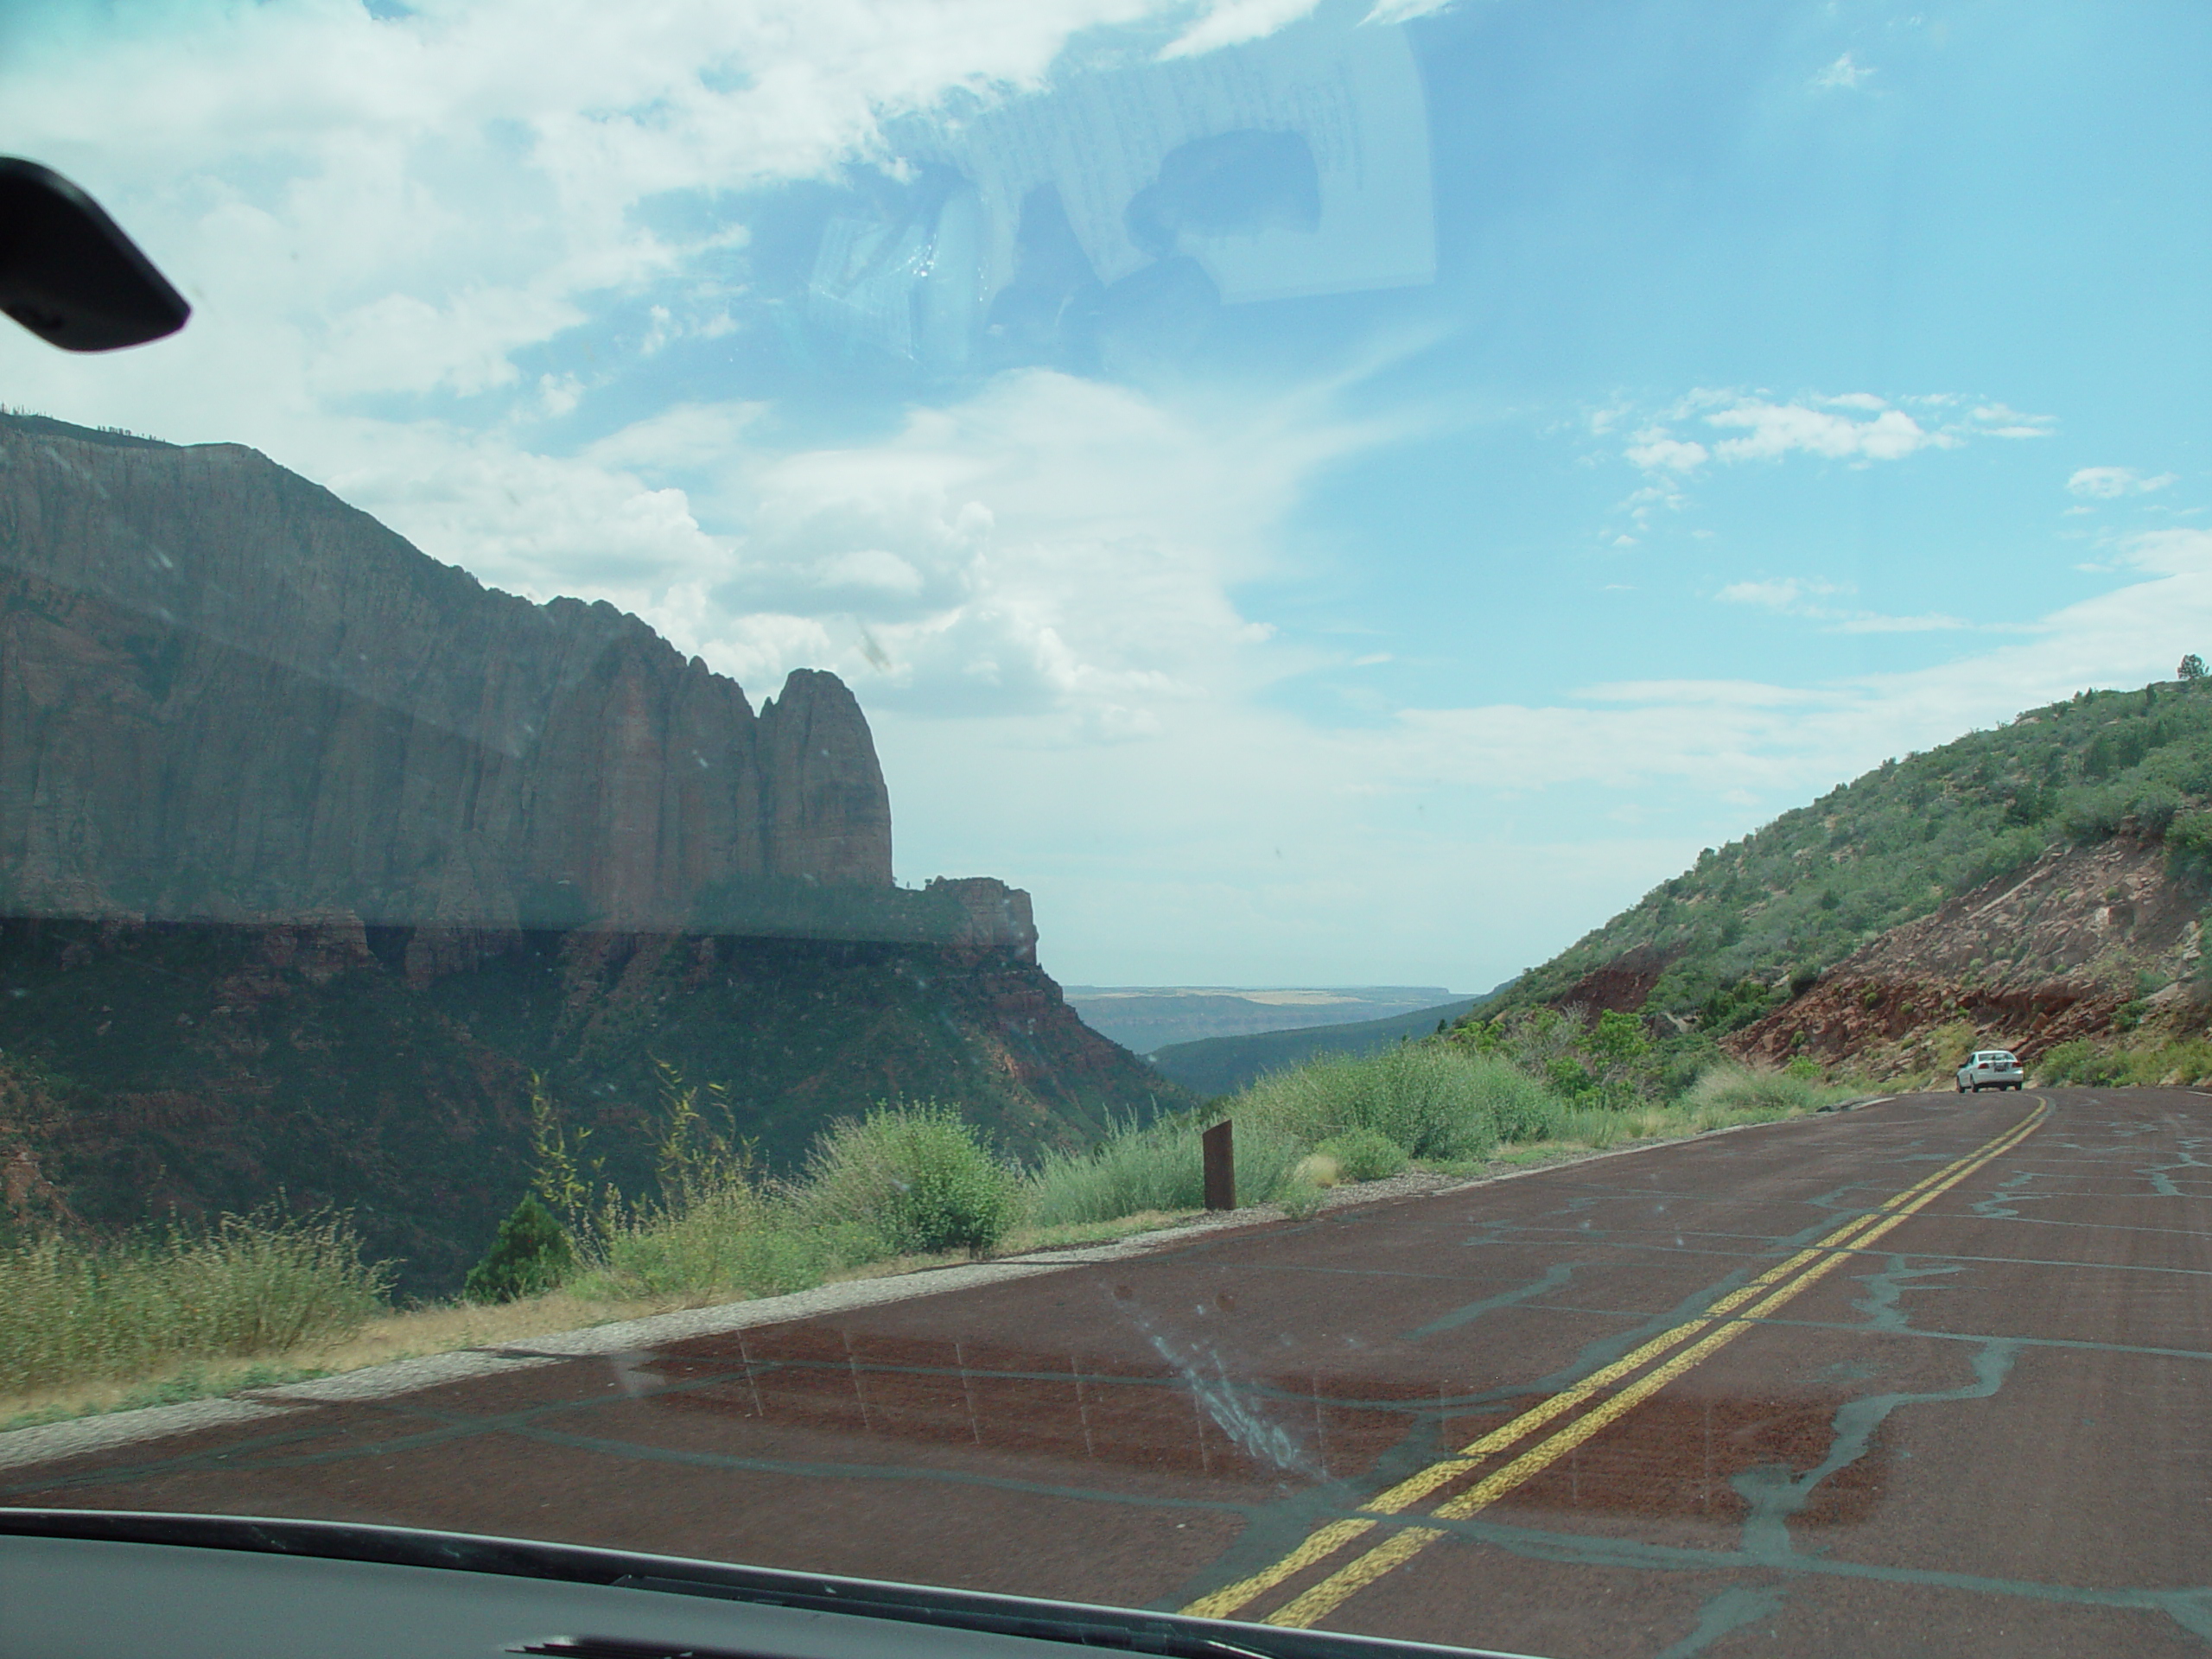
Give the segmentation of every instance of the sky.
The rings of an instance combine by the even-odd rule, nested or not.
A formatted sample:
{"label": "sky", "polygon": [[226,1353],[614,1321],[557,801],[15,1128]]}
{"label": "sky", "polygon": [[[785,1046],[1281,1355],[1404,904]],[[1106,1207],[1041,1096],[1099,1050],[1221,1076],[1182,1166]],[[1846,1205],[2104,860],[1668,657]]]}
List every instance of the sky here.
{"label": "sky", "polygon": [[258,448],[495,587],[613,601],[764,698],[797,666],[837,671],[868,712],[893,798],[899,880],[990,873],[1033,893],[1046,968],[1072,983],[1493,985],[1556,951],[1697,856],[1869,767],[2087,687],[2141,684],[2212,644],[2212,474],[2206,449],[2212,257],[2212,10],[2198,4],[1500,0],[0,0],[0,151],[44,161],[92,191],[195,305],[183,335],[126,353],[70,359],[14,330],[0,340],[0,402],[85,423]]}

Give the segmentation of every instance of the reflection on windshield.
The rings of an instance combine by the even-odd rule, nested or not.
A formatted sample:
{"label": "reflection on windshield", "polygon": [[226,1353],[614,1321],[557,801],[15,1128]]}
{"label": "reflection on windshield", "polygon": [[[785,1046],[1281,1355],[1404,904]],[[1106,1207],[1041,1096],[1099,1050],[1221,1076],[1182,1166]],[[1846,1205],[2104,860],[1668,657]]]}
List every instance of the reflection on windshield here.
{"label": "reflection on windshield", "polygon": [[1298,25],[1249,47],[1081,76],[1064,90],[891,129],[899,166],[826,218],[806,283],[804,314],[823,359],[868,348],[906,361],[933,380],[1033,365],[1108,374],[1181,360],[1201,343],[1218,305],[1424,283],[1434,276],[1428,143],[1419,74],[1402,30]]}
{"label": "reflection on windshield", "polygon": [[353,1519],[1240,1620],[1229,1646],[1328,1630],[1553,1655],[2012,1651],[2037,1618],[2082,1651],[2155,1651],[2207,1634],[2196,1510],[2212,1016],[2212,543],[2200,449],[2206,327],[2202,62],[2212,19],[1799,3],[1740,16],[1675,0],[1585,12],[1515,3],[671,5],[634,16],[560,0],[273,4],[0,17],[0,145],[86,181],[192,302],[177,335],[99,359],[0,340],[0,1505]]}

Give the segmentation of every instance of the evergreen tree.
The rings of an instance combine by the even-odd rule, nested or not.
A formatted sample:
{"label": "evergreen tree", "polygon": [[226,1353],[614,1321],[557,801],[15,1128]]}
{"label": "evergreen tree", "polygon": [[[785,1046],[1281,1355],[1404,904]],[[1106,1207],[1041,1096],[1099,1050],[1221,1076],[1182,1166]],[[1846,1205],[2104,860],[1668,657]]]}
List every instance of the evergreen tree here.
{"label": "evergreen tree", "polygon": [[535,1195],[526,1195],[500,1225],[497,1237],[483,1259],[467,1274],[464,1297],[475,1302],[505,1302],[556,1288],[576,1265],[574,1249],[554,1216]]}

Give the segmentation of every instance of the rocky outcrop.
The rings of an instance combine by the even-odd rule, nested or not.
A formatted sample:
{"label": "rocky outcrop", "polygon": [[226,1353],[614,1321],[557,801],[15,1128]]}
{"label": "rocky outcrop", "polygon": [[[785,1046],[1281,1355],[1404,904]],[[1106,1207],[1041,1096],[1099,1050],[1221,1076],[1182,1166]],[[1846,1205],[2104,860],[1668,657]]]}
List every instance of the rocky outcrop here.
{"label": "rocky outcrop", "polygon": [[1034,964],[1038,936],[1029,893],[1009,887],[995,878],[932,879],[925,891],[926,895],[957,906],[961,920],[946,942],[966,947],[1007,950],[1021,961]]}
{"label": "rocky outcrop", "polygon": [[1802,1054],[1826,1063],[1850,1062],[1869,1070],[1956,1065],[1953,1047],[2006,1046],[2030,1061],[2061,1041],[2115,1035],[2122,1010],[2148,1001],[2176,1006],[2190,999],[2186,982],[2201,959],[2201,893],[2174,879],[2160,844],[2123,836],[2093,845],[2055,849],[2031,866],[1948,902],[1932,914],[1891,930],[1821,976],[1817,984],[1723,1043],[1743,1058],[1776,1063]]}
{"label": "rocky outcrop", "polygon": [[434,925],[449,950],[467,931],[539,926],[663,930],[684,926],[702,889],[750,879],[888,887],[893,878],[888,799],[867,724],[850,692],[832,675],[800,670],[756,715],[738,684],[682,656],[634,616],[564,598],[543,605],[486,588],[308,481],[238,445],[183,448],[16,416],[0,418],[0,913],[240,922],[348,913],[369,926]]}
{"label": "rocky outcrop", "polygon": [[1592,1015],[1607,1012],[1640,1013],[1667,969],[1683,953],[1681,945],[1640,944],[1582,976],[1559,995],[1546,1000],[1560,1007],[1581,1008]]}

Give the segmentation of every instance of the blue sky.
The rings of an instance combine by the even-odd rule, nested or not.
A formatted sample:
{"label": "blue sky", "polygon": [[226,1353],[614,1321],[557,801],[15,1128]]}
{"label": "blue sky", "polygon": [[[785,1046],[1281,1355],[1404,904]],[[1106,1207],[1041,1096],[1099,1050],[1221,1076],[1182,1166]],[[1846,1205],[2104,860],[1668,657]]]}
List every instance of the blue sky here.
{"label": "blue sky", "polygon": [[180,340],[89,362],[0,340],[9,403],[179,440],[248,442],[498,586],[613,600],[763,696],[795,665],[836,669],[869,709],[893,791],[901,879],[988,872],[1033,890],[1047,967],[1075,982],[1492,983],[1545,957],[1695,856],[1868,766],[2085,685],[2138,683],[2212,643],[2212,486],[2205,448],[2212,258],[2212,13],[2197,5],[1782,4],[1080,0],[669,0],[616,10],[572,0],[273,0],[0,10],[0,148],[57,165],[105,200],[200,308]]}

